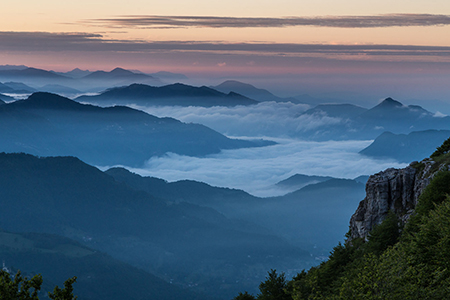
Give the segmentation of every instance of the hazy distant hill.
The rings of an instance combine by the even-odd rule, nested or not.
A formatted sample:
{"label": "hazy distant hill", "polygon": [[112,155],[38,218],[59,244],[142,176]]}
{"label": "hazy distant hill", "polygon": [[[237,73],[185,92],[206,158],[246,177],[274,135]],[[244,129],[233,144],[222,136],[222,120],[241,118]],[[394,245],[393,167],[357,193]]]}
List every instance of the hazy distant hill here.
{"label": "hazy distant hill", "polygon": [[76,89],[75,89],[61,85],[55,84],[49,84],[39,88],[39,91],[44,92],[54,93],[61,94],[66,94],[64,95],[70,94],[74,95],[82,93],[82,92]]}
{"label": "hazy distant hill", "polygon": [[332,179],[334,179],[332,177],[328,176],[312,176],[301,174],[296,174],[288,178],[277,183],[276,185],[281,187],[285,187],[291,189],[297,190],[311,184],[314,184]]}
{"label": "hazy distant hill", "polygon": [[169,152],[193,156],[200,156],[213,153],[217,153],[222,149],[232,149],[267,145],[272,143],[236,140],[230,139],[202,125],[194,124],[186,124],[171,118],[158,118],[140,111],[125,107],[116,107],[102,108],[90,105],[85,105],[57,95],[46,93],[35,93],[25,100],[18,101],[1,106],[0,113],[0,127],[2,131],[2,136],[0,140],[0,149],[9,152],[23,152],[44,156],[67,155],[76,156],[89,163],[101,165],[112,165],[119,164],[139,166],[151,157]]}
{"label": "hazy distant hill", "polygon": [[[141,191],[136,191],[116,181],[110,176],[72,157],[39,158],[24,154],[4,154],[0,155],[0,184],[2,207],[0,211],[0,228],[10,231],[59,234],[76,240],[88,246],[108,253],[114,257],[155,273],[182,286],[191,286],[223,299],[229,298],[242,288],[246,289],[262,279],[269,268],[305,268],[310,260],[308,253],[290,245],[281,238],[260,232],[256,227],[247,227],[246,223],[229,219],[212,210],[186,203],[172,204]],[[58,264],[49,266],[58,271]]]}
{"label": "hazy distant hill", "polygon": [[76,84],[73,78],[72,78],[49,71],[35,68],[26,68],[24,69],[10,69],[0,70],[0,81],[5,82],[16,82],[23,83],[27,85],[40,86],[48,84],[54,84],[69,85]]}
{"label": "hazy distant hill", "polygon": [[36,89],[29,86],[20,82],[6,82],[3,84],[13,89],[12,93],[31,93],[36,91]]}
{"label": "hazy distant hill", "polygon": [[0,83],[0,92],[3,93],[9,93],[14,91],[14,89],[2,83]]}
{"label": "hazy distant hill", "polygon": [[69,80],[69,78],[52,72],[40,69],[34,68],[27,68],[25,69],[14,69],[0,70],[0,78],[21,79],[26,79],[30,78],[39,79],[44,79],[65,80]]}
{"label": "hazy distant hill", "polygon": [[349,104],[322,104],[308,110],[303,114],[325,114],[330,117],[346,118],[354,118],[358,116],[367,111],[367,109],[355,105]]}
{"label": "hazy distant hill", "polygon": [[82,70],[78,68],[76,68],[68,72],[63,73],[59,72],[55,72],[55,73],[73,78],[78,79],[86,76],[92,73],[91,71],[86,70]]}
{"label": "hazy distant hill", "polygon": [[343,104],[322,104],[302,114],[307,115],[324,121],[322,125],[310,130],[306,129],[299,134],[303,137],[318,140],[368,139],[374,139],[382,133],[386,131],[390,131],[397,134],[401,133],[406,134],[415,131],[433,129],[450,129],[450,117],[446,116],[437,116],[419,106],[412,105],[406,106],[391,98],[388,98],[376,106],[370,109],[361,108],[353,105]]}
{"label": "hazy distant hill", "polygon": [[56,85],[61,85],[66,87],[83,91],[96,92],[115,86],[123,86],[138,82],[141,83],[162,84],[159,79],[142,73],[137,73],[120,68],[116,68],[110,72],[102,71],[97,71],[93,72],[76,69],[66,73],[60,72],[50,71],[34,68],[26,68],[0,69],[0,81],[14,81],[23,83],[27,85],[37,86]]}
{"label": "hazy distant hill", "polygon": [[156,79],[151,76],[145,74],[139,73],[135,73],[131,71],[123,69],[124,68],[116,68],[109,72],[103,71],[96,71],[89,74],[83,77],[82,78],[82,79],[87,80],[125,80],[132,81],[134,80],[139,81],[143,80]]}
{"label": "hazy distant hill", "polygon": [[[34,88],[30,87],[29,86],[19,82],[3,82],[5,83],[0,83],[0,93],[17,94],[29,94],[36,91]],[[8,101],[11,101],[15,99],[11,97]],[[6,97],[8,96],[2,95]]]}
{"label": "hazy distant hill", "polygon": [[201,296],[180,288],[144,271],[114,259],[107,255],[85,246],[73,240],[55,235],[32,233],[16,233],[0,231],[0,256],[5,266],[11,270],[13,274],[19,269],[23,276],[30,278],[37,273],[42,274],[44,282],[42,294],[53,290],[56,285],[62,287],[64,280],[76,276],[78,281],[73,285],[74,293],[79,299],[92,300],[152,299],[170,300],[183,299],[206,299],[206,296]]}
{"label": "hazy distant hill", "polygon": [[102,93],[96,96],[83,96],[76,99],[77,101],[102,104],[138,104],[152,106],[204,106],[208,107],[215,106],[225,106],[248,105],[257,104],[258,102],[235,93],[224,94],[208,87],[195,87],[178,83],[160,87],[156,87],[142,84],[134,84],[124,87],[113,88]]}
{"label": "hazy distant hill", "polygon": [[385,132],[375,139],[373,143],[364,149],[359,153],[376,158],[391,158],[401,162],[408,163],[412,161],[419,161],[431,155],[444,141],[450,137],[450,130],[428,130],[424,131],[416,131],[412,132],[407,135],[403,134],[394,134],[390,132]]}
{"label": "hazy distant hill", "polygon": [[212,88],[221,92],[226,93],[234,92],[245,96],[258,101],[266,101],[285,102],[289,101],[295,103],[302,102],[297,99],[293,98],[283,98],[276,96],[267,90],[258,88],[250,84],[244,83],[238,81],[232,80],[228,80],[216,86],[212,86]]}
{"label": "hazy distant hill", "polygon": [[27,66],[23,65],[0,65],[0,70],[22,70],[28,68]]}
{"label": "hazy distant hill", "polygon": [[432,114],[426,110],[419,106],[412,105],[408,106],[405,106],[401,103],[391,98],[387,98],[379,104],[361,114],[361,118],[377,120],[382,119],[392,119],[401,117],[409,119],[415,119],[421,117],[432,116]]}

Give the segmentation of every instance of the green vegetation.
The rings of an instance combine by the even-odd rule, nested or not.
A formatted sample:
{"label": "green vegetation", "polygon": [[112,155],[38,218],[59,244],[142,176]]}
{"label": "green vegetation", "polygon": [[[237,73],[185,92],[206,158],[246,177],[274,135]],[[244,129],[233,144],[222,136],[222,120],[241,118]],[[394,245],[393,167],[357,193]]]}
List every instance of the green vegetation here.
{"label": "green vegetation", "polygon": [[289,291],[288,283],[284,274],[282,273],[278,275],[276,271],[272,269],[268,274],[265,281],[260,284],[259,287],[260,293],[256,297],[248,293],[247,291],[243,293],[238,293],[240,294],[233,299],[235,300],[286,300],[290,300],[291,298]]}
{"label": "green vegetation", "polygon": [[[263,293],[252,299],[290,299],[294,300],[311,299],[425,299],[448,299],[450,292],[450,196],[450,171],[440,171],[421,195],[415,213],[403,229],[395,213],[389,213],[386,219],[371,232],[367,241],[356,239],[335,247],[331,253],[329,260],[307,271],[300,273],[290,281],[285,283],[283,290],[286,298],[275,296],[262,297]],[[274,283],[273,276],[269,276],[261,286],[267,286]],[[240,294],[234,300],[244,300],[249,299],[247,294]],[[438,158],[449,155],[443,152]]]}
{"label": "green vegetation", "polygon": [[[0,300],[39,300],[39,294],[43,280],[41,275],[36,275],[29,279],[26,277],[22,277],[20,270],[13,276],[4,270],[0,270]],[[73,289],[72,285],[76,282],[76,277],[72,277],[64,282],[64,288],[55,287],[54,291],[48,293],[48,297],[53,300],[74,300],[78,298],[73,295]]]}
{"label": "green vegetation", "polygon": [[446,154],[450,152],[450,138],[446,140],[445,140],[442,145],[437,148],[436,151],[429,157],[433,158],[433,159]]}

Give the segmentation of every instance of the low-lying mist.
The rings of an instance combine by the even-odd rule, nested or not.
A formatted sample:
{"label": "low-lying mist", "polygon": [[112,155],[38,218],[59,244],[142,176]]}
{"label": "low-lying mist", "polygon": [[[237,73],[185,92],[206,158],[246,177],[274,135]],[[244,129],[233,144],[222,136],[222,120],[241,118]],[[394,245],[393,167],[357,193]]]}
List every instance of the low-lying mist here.
{"label": "low-lying mist", "polygon": [[150,158],[143,168],[135,168],[130,170],[141,175],[162,178],[169,181],[188,179],[200,181],[216,186],[242,189],[256,196],[266,197],[283,195],[291,191],[273,185],[295,174],[328,176],[353,179],[361,175],[369,175],[391,167],[401,167],[405,165],[392,160],[375,160],[357,153],[372,142],[371,140],[357,141],[329,141],[321,142],[305,141],[293,138],[303,131],[314,131],[322,126],[336,124],[344,120],[319,114],[309,115],[301,115],[310,106],[303,104],[296,104],[288,102],[263,102],[257,105],[229,107],[148,107],[132,105],[132,107],[159,117],[172,117],[188,123],[200,123],[230,137],[247,138],[260,138],[276,141],[277,145],[264,147],[222,151],[218,154],[201,157],[192,157],[168,153],[163,156]]}
{"label": "low-lying mist", "polygon": [[331,125],[340,123],[342,119],[329,117],[325,115],[300,115],[305,111],[311,107],[305,104],[296,104],[289,102],[262,102],[256,105],[247,106],[225,107],[217,106],[208,108],[202,107],[175,107],[171,106],[155,107],[148,107],[133,105],[130,107],[145,111],[150,114],[160,117],[172,117],[188,123],[200,123],[228,136],[269,137],[283,137],[298,136],[298,134],[306,131],[310,131],[325,125]]}
{"label": "low-lying mist", "polygon": [[244,190],[254,195],[264,197],[282,195],[292,191],[272,186],[276,183],[297,173],[309,175],[318,175],[352,179],[361,175],[369,175],[391,167],[402,167],[406,165],[390,160],[375,160],[359,154],[358,152],[369,145],[372,141],[343,141],[313,142],[290,139],[275,139],[278,144],[273,146],[222,151],[221,153],[207,156],[202,158],[185,156],[170,153],[161,157],[154,157],[147,161],[145,167],[129,169],[134,172],[143,176],[151,176],[173,181],[188,179],[205,182],[214,186],[235,188]]}

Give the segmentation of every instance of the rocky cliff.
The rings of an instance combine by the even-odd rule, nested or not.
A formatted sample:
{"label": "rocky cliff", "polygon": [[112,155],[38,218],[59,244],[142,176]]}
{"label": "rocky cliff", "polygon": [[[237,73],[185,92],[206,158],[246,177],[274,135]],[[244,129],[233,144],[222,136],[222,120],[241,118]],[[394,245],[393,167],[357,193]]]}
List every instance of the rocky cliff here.
{"label": "rocky cliff", "polygon": [[356,211],[351,218],[350,223],[350,236],[349,241],[356,238],[366,238],[375,225],[380,224],[386,217],[390,210],[394,212],[404,224],[414,211],[418,198],[422,192],[429,183],[436,172],[441,169],[432,159],[425,159],[419,163],[415,161],[405,168],[401,169],[397,169],[391,168],[371,176],[366,184],[366,195],[365,199],[361,201]]}

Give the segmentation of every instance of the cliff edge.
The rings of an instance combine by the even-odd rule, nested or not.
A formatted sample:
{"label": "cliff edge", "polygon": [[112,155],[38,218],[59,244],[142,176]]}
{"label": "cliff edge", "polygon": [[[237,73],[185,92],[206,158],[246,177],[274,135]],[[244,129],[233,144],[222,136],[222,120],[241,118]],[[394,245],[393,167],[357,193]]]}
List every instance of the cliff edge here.
{"label": "cliff edge", "polygon": [[438,171],[443,169],[445,165],[441,166],[432,159],[428,158],[420,162],[414,162],[402,169],[397,169],[391,168],[370,176],[366,184],[366,195],[365,199],[361,201],[356,211],[352,216],[350,222],[350,236],[348,240],[350,241],[356,238],[367,238],[371,230],[385,219],[389,211],[393,211],[404,224],[409,218],[414,211],[419,197],[427,185]]}

